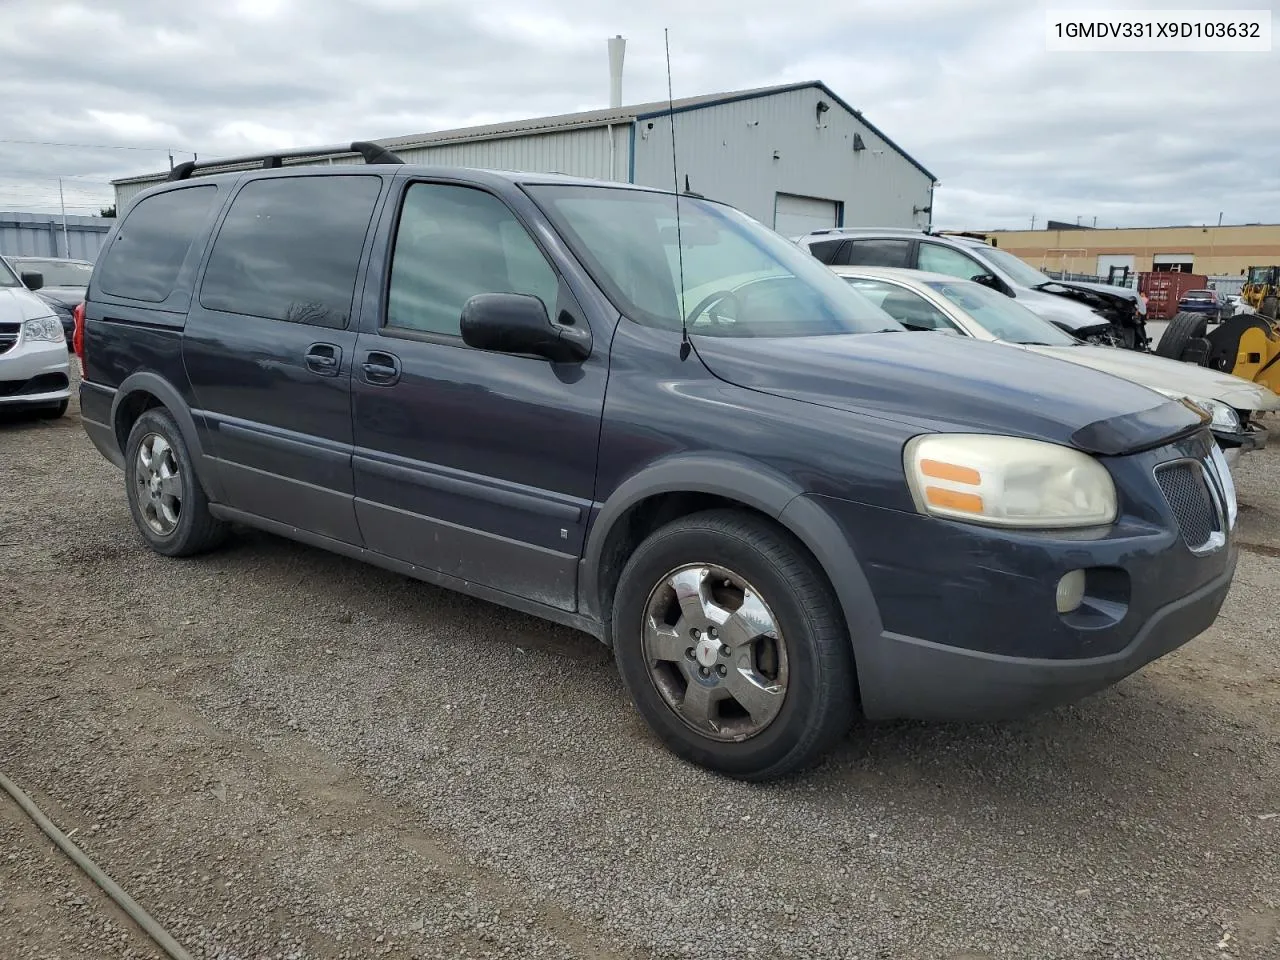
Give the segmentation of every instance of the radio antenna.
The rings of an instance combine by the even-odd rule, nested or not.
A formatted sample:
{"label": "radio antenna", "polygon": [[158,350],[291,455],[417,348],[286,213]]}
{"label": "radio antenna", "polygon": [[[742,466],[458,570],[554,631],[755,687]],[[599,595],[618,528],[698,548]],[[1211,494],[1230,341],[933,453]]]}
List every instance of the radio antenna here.
{"label": "radio antenna", "polygon": [[677,161],[676,137],[674,119],[674,108],[668,28],[664,28],[664,43],[667,69],[669,116],[672,151],[673,189],[674,193],[677,241],[677,254],[679,289],[678,305],[681,321],[681,334],[680,357],[682,361],[688,358],[692,346],[688,338],[685,298],[685,285],[683,267],[683,249],[680,210],[680,196]]}

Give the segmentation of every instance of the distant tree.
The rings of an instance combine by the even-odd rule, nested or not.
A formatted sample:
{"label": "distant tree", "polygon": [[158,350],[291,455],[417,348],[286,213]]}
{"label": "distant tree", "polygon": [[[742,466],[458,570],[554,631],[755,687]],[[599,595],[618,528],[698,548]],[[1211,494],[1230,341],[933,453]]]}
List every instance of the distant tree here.
{"label": "distant tree", "polygon": [[100,209],[99,216],[105,218],[116,218],[116,207],[114,204]]}

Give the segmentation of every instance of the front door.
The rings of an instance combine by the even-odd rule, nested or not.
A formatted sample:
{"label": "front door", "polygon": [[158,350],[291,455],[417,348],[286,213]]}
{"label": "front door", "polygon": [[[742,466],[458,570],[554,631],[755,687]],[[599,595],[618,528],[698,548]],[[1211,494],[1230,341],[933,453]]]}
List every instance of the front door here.
{"label": "front door", "polygon": [[459,331],[462,306],[475,294],[508,292],[538,296],[551,317],[579,324],[588,322],[567,285],[521,221],[501,198],[485,190],[453,183],[412,182],[405,184],[394,229],[393,250],[375,316],[367,316],[357,343],[353,383],[356,514],[368,548],[397,559],[565,610],[575,609],[576,573],[592,501],[599,433],[607,371],[607,344],[597,330],[594,354],[580,364],[556,364],[540,358],[479,351],[464,345]]}
{"label": "front door", "polygon": [[384,179],[370,175],[269,177],[249,181],[237,194],[219,230],[189,314],[184,341],[184,358],[195,396],[209,427],[210,444],[228,507],[347,543],[361,543],[353,505],[351,399],[351,377],[357,334],[352,318],[354,293],[364,245]]}

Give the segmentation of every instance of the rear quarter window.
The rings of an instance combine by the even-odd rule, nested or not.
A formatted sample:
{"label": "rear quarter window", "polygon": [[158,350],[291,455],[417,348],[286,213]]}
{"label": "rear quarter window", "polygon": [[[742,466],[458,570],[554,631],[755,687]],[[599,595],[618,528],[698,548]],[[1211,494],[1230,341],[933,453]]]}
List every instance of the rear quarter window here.
{"label": "rear quarter window", "polygon": [[236,195],[215,240],[200,291],[200,304],[208,309],[330,328],[344,328],[349,320],[360,256],[382,185],[380,177],[365,175],[268,178],[248,182]]}
{"label": "rear quarter window", "polygon": [[898,239],[866,239],[851,241],[846,249],[841,251],[840,263],[844,265],[858,265],[896,267],[909,267],[909,241]]}
{"label": "rear quarter window", "polygon": [[163,192],[143,199],[130,210],[100,264],[97,288],[111,296],[156,303],[166,300],[174,288],[180,271],[195,238],[206,221],[217,195],[215,183]]}

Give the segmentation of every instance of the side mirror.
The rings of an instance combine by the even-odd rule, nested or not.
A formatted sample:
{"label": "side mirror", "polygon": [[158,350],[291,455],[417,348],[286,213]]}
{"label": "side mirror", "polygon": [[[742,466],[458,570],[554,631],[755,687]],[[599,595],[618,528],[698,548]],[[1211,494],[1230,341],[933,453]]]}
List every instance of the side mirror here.
{"label": "side mirror", "polygon": [[36,272],[23,272],[20,278],[23,285],[29,290],[34,292],[40,289],[44,286],[44,282],[42,273]]}
{"label": "side mirror", "polygon": [[999,292],[1003,292],[1003,284],[994,274],[985,273],[983,274],[973,275],[970,279],[971,281],[982,285]]}
{"label": "side mirror", "polygon": [[581,362],[591,354],[591,336],[589,331],[580,327],[551,323],[542,300],[529,294],[487,293],[473,296],[464,304],[460,324],[463,341],[469,346],[490,351],[513,354],[532,354],[559,363]]}

